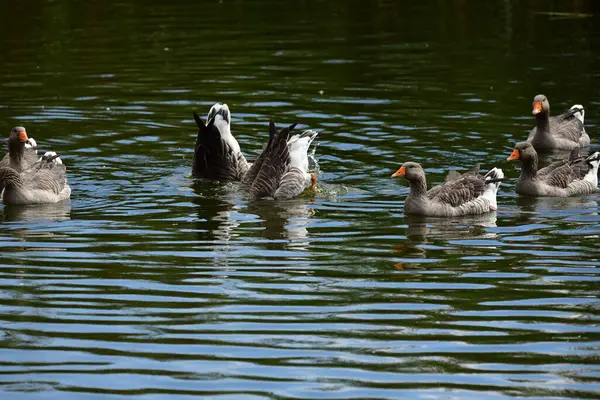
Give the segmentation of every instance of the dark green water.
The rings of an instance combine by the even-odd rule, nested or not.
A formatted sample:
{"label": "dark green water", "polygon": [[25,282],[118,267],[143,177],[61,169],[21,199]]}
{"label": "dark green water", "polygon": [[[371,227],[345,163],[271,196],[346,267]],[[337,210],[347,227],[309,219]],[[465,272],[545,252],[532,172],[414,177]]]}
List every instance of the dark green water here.
{"label": "dark green water", "polygon": [[[597,138],[600,109],[600,14],[595,1],[423,1],[405,4],[392,1],[88,1],[0,1],[0,119],[5,138],[13,126],[23,124],[44,148],[56,149],[66,162],[73,192],[70,204],[29,207],[4,206],[0,211],[0,393],[1,399],[184,399],[415,399],[600,398],[599,194],[570,199],[519,200],[513,193],[519,165],[504,161],[513,147],[532,128],[531,101],[538,92],[548,95],[555,113],[578,102],[586,107],[586,129]],[[228,102],[234,116],[232,128],[248,159],[253,159],[264,145],[269,117],[282,125],[296,121],[321,133],[317,154],[324,193],[287,202],[248,201],[230,185],[196,184],[189,177],[195,133],[192,109],[204,115],[215,101]],[[406,218],[402,212],[407,182],[388,178],[407,159],[424,163],[430,182],[440,182],[449,168],[464,170],[476,163],[503,168],[509,180],[501,188],[498,213],[487,217],[426,221]]]}

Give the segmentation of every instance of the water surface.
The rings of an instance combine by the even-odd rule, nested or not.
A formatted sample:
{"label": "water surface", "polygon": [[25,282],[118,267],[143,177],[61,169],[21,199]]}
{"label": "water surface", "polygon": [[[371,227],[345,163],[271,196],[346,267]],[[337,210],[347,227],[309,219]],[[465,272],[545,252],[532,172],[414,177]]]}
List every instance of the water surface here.
{"label": "water surface", "polygon": [[[594,2],[504,2],[424,1],[412,5],[390,1],[214,2],[109,1],[91,2],[33,0],[0,3],[0,118],[6,137],[12,126],[23,124],[44,148],[56,149],[66,162],[73,193],[70,203],[44,206],[3,206],[0,212],[0,389],[6,399],[144,398],[289,399],[419,399],[598,398],[600,394],[598,270],[600,223],[599,194],[569,199],[521,199],[513,194],[519,166],[504,160],[534,124],[530,104],[537,92],[547,94],[556,113],[578,102],[586,107],[586,129],[596,138],[600,100],[600,18]],[[319,131],[320,195],[280,202],[247,200],[235,185],[195,182],[189,176],[195,133],[192,110],[204,115],[215,101],[226,102],[232,110],[234,132],[248,159],[255,159],[266,140],[269,119]],[[445,220],[404,217],[402,203],[408,192],[407,182],[389,177],[407,159],[424,164],[430,183],[441,182],[448,169],[466,170],[479,161],[483,168],[502,167],[508,177],[499,194],[499,211],[485,216]]]}

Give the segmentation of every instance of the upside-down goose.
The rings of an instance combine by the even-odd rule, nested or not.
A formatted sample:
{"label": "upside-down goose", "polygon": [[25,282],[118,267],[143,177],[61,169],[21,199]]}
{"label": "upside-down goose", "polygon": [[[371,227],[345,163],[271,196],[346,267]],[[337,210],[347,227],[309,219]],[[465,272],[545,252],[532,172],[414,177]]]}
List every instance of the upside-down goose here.
{"label": "upside-down goose", "polygon": [[55,203],[69,198],[71,190],[67,182],[66,171],[66,167],[56,153],[52,152],[46,152],[37,163],[20,173],[14,169],[9,167],[0,167],[0,191],[4,190],[2,196],[4,203],[9,204],[32,204]]}
{"label": "upside-down goose", "polygon": [[316,186],[316,175],[308,172],[309,165],[308,160],[308,149],[318,133],[310,130],[306,130],[299,134],[288,137],[297,124],[293,124],[288,127],[278,130],[272,120],[269,125],[269,142],[261,154],[253,164],[245,176],[243,182],[252,197],[257,198],[290,199],[300,194],[307,188]]}
{"label": "upside-down goose", "polygon": [[230,131],[231,116],[227,104],[217,103],[210,108],[205,124],[194,111],[194,118],[199,130],[195,144],[192,171],[192,175],[197,178],[226,181],[241,181],[250,166],[241,152],[239,144]]}
{"label": "upside-down goose", "polygon": [[467,173],[427,190],[427,184],[424,171],[420,164],[413,162],[406,162],[391,177],[404,177],[409,181],[410,187],[409,194],[404,203],[404,209],[406,214],[440,217],[457,216],[473,214],[482,214],[497,209],[496,194],[504,175],[501,169],[494,167],[484,176],[472,173]]}
{"label": "upside-down goose", "polygon": [[531,143],[521,142],[516,145],[508,160],[520,159],[522,166],[520,176],[516,186],[516,192],[521,195],[528,196],[539,196],[566,197],[591,193],[597,190],[598,182],[598,169],[600,162],[600,153],[596,152],[585,159],[579,155],[578,147],[572,150],[568,160],[557,161],[544,168],[538,170],[538,155]]}
{"label": "upside-down goose", "polygon": [[20,126],[12,128],[8,141],[8,152],[0,162],[0,167],[9,167],[14,169],[18,172],[21,172],[29,167],[38,161],[37,150],[37,144],[33,138],[29,138],[24,127]]}
{"label": "upside-down goose", "polygon": [[550,106],[546,96],[541,94],[534,97],[532,113],[536,116],[536,127],[532,129],[528,137],[527,141],[531,143],[536,150],[571,150],[577,147],[585,147],[590,145],[590,138],[584,128],[584,120],[585,112],[584,107],[578,104],[573,106],[567,111],[561,115],[550,117]]}

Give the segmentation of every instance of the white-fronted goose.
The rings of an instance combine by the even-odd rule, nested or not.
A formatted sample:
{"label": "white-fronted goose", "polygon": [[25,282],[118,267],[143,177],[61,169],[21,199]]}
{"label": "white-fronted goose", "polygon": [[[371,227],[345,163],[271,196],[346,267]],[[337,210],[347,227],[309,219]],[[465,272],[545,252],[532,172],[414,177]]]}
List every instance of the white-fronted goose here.
{"label": "white-fronted goose", "polygon": [[0,192],[4,189],[2,196],[5,204],[32,204],[53,203],[70,198],[71,190],[67,182],[66,169],[61,160],[55,152],[47,152],[39,161],[23,172],[19,173],[14,169],[9,167],[0,167]]}
{"label": "white-fronted goose", "polygon": [[29,138],[24,127],[20,126],[12,128],[8,141],[8,152],[0,162],[0,167],[9,167],[14,169],[18,172],[22,172],[38,161],[37,150],[37,144],[33,138]]}
{"label": "white-fronted goose", "polygon": [[561,115],[550,117],[550,106],[546,96],[541,94],[534,97],[532,113],[536,116],[536,127],[532,129],[527,141],[531,143],[536,150],[571,150],[576,147],[585,147],[590,145],[590,136],[585,132],[584,125],[584,120],[585,112],[583,106],[578,104],[573,106],[567,111]]}
{"label": "white-fronted goose", "polygon": [[410,187],[409,194],[404,203],[404,209],[406,214],[440,217],[459,216],[473,214],[482,214],[497,209],[496,194],[504,175],[501,169],[493,168],[484,176],[478,174],[468,173],[437,186],[428,191],[424,170],[419,164],[412,162],[407,162],[391,176],[394,177],[404,177],[409,181]]}
{"label": "white-fronted goose", "polygon": [[250,166],[241,152],[239,144],[230,131],[231,116],[227,104],[217,103],[210,108],[205,125],[194,111],[194,118],[199,130],[195,144],[192,171],[193,177],[224,181],[241,181]]}
{"label": "white-fronted goose", "polygon": [[539,196],[566,197],[593,193],[598,187],[598,167],[600,163],[600,153],[596,152],[585,159],[579,155],[578,147],[572,150],[568,160],[557,161],[542,169],[538,170],[538,155],[531,143],[521,142],[516,145],[508,160],[520,159],[522,166],[521,173],[516,186],[516,192],[521,195],[528,196]]}
{"label": "white-fronted goose", "polygon": [[316,185],[316,175],[308,173],[308,150],[318,132],[307,130],[290,138],[289,134],[297,124],[291,125],[278,131],[272,120],[269,125],[269,142],[261,154],[250,168],[243,181],[252,197],[257,198],[289,199],[300,194],[309,187]]}

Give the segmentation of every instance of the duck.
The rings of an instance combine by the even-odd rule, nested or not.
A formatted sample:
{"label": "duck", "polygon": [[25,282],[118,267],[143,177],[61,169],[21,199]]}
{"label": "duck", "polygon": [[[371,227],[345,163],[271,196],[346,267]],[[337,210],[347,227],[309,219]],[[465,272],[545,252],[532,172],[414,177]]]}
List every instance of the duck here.
{"label": "duck", "polygon": [[263,151],[246,174],[242,182],[252,198],[289,199],[297,196],[309,188],[316,192],[317,178],[315,173],[309,173],[308,151],[312,143],[318,135],[316,131],[306,130],[290,137],[290,134],[297,124],[293,124],[280,130],[276,126],[273,120],[269,122],[269,140]]}
{"label": "duck", "polygon": [[529,134],[527,141],[531,143],[537,151],[548,150],[571,150],[577,147],[585,147],[589,146],[591,140],[584,128],[584,123],[585,111],[582,105],[578,104],[572,106],[571,108],[561,115],[550,117],[550,105],[546,95],[540,94],[535,96],[533,103],[533,108],[532,112],[536,117],[536,125]]}
{"label": "duck", "polygon": [[520,160],[522,165],[520,176],[516,185],[516,193],[523,196],[567,197],[588,194],[597,190],[598,184],[598,168],[600,164],[600,153],[596,152],[584,159],[579,153],[579,148],[574,148],[571,152],[568,159],[556,161],[544,168],[538,170],[538,155],[533,145],[528,142],[521,142],[516,144],[512,152],[506,160]]}
{"label": "duck", "polygon": [[210,109],[205,123],[201,120],[197,113],[193,112],[195,122],[199,129],[194,148],[194,153],[192,165],[192,177],[223,181],[241,181],[251,167],[241,151],[239,144],[231,132],[231,114],[227,104],[216,103]]}
{"label": "duck", "polygon": [[14,169],[9,167],[0,167],[0,192],[2,192],[2,199],[5,204],[37,204],[56,203],[70,198],[71,189],[67,182],[66,168],[61,159],[55,152],[46,152],[39,160],[29,168],[20,173]]}
{"label": "duck", "polygon": [[415,162],[405,162],[391,177],[404,177],[409,181],[410,189],[409,194],[404,203],[404,210],[406,215],[418,215],[432,217],[448,217],[481,214],[497,210],[496,195],[501,182],[505,176],[500,168],[494,167],[483,176],[477,173],[470,172],[453,178],[428,190],[425,174],[422,166]]}
{"label": "duck", "polygon": [[12,129],[8,139],[8,152],[0,162],[0,167],[7,167],[12,168],[18,172],[24,171],[38,161],[37,144],[33,138],[29,138],[24,127],[20,126],[12,128]]}

